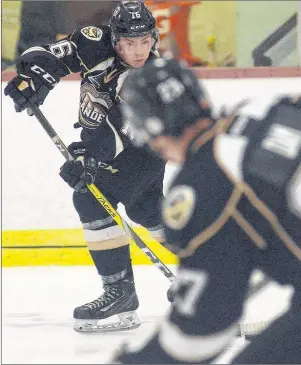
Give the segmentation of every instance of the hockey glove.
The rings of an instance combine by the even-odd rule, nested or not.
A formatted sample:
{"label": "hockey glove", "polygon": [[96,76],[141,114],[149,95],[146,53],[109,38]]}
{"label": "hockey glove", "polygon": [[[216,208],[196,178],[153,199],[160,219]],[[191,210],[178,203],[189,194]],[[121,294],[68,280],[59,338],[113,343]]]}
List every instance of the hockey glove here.
{"label": "hockey glove", "polygon": [[74,161],[68,161],[64,163],[60,170],[60,175],[66,183],[76,191],[83,193],[87,192],[86,184],[94,184],[98,169],[98,164],[95,158],[90,156],[87,156],[85,148],[82,142],[76,142],[71,144],[68,148],[69,151],[74,158]]}
{"label": "hockey glove", "polygon": [[8,83],[4,90],[4,94],[11,97],[15,104],[15,108],[16,112],[20,112],[30,107],[31,104],[38,106],[42,105],[49,92],[55,85],[58,81],[58,78],[55,78],[48,73],[44,71],[41,67],[35,65],[27,69],[26,75],[22,74],[15,77],[10,81]]}

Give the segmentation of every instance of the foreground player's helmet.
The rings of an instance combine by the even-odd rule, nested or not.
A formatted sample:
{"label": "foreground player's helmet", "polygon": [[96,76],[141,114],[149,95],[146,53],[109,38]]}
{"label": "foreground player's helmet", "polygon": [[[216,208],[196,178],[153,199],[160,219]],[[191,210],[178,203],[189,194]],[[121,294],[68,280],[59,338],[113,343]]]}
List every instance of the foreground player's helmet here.
{"label": "foreground player's helmet", "polygon": [[129,124],[134,136],[134,143],[141,145],[145,144],[152,139],[162,135],[179,136],[183,132],[185,128],[196,123],[201,119],[206,118],[211,118],[211,110],[204,90],[194,73],[177,60],[167,60],[162,58],[158,58],[151,61],[142,68],[130,72],[124,83],[121,97],[126,102],[122,104],[122,108],[125,120]]}
{"label": "foreground player's helmet", "polygon": [[121,36],[122,37],[129,38],[141,37],[150,34],[152,35],[155,41],[154,43],[153,50],[157,49],[159,38],[159,33],[156,27],[156,19],[148,8],[140,1],[132,1],[119,5],[114,11],[110,23],[112,34],[112,42],[115,47]]}

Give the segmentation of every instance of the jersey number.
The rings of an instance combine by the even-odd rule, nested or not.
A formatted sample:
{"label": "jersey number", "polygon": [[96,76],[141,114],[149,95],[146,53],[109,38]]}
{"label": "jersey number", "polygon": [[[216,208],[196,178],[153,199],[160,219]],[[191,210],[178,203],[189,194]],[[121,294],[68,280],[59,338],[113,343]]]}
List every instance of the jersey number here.
{"label": "jersey number", "polygon": [[182,83],[181,83],[176,79],[171,77],[166,80],[162,82],[157,85],[156,89],[162,100],[165,104],[169,104],[177,99],[183,94],[185,89]]}
{"label": "jersey number", "polygon": [[192,317],[195,315],[197,308],[197,303],[207,283],[207,275],[203,272],[184,269],[180,269],[175,282],[175,300],[174,305],[180,314],[190,317]]}
{"label": "jersey number", "polygon": [[72,49],[71,45],[69,41],[64,40],[62,41],[49,46],[50,52],[58,58],[62,58],[64,57],[72,54]]}

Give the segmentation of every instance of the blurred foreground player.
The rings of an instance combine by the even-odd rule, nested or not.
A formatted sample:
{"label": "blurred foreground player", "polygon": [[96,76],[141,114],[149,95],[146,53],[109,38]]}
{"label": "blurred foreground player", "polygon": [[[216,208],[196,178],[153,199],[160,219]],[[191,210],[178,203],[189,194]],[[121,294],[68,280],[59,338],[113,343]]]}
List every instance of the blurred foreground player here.
{"label": "blurred foreground player", "polygon": [[123,93],[125,114],[140,145],[146,144],[156,153],[169,160],[184,164],[173,182],[162,207],[162,214],[168,246],[180,257],[180,267],[176,281],[175,302],[168,315],[144,344],[125,345],[115,357],[114,362],[127,364],[150,363],[168,364],[187,363],[213,363],[235,336],[238,322],[241,316],[251,274],[256,267],[280,284],[291,284],[295,290],[289,311],[277,320],[263,332],[235,359],[233,363],[298,363],[301,358],[301,200],[301,98],[276,100],[266,111],[261,120],[242,118],[234,112],[226,119],[214,120],[204,91],[193,73],[174,60],[156,59],[141,70],[133,72],[126,80]]}
{"label": "blurred foreground player", "polygon": [[[80,107],[78,123],[74,126],[81,129],[81,141],[72,143],[68,148],[76,161],[67,162],[62,166],[60,175],[75,191],[73,195],[73,202],[82,223],[86,242],[95,265],[103,283],[104,293],[97,299],[74,309],[75,329],[82,332],[99,331],[111,331],[134,328],[141,324],[135,311],[139,304],[135,289],[129,246],[129,240],[126,234],[86,188],[86,182],[95,183],[115,209],[120,202],[124,204],[128,216],[135,222],[147,228],[154,238],[160,241],[164,240],[159,208],[162,196],[165,161],[132,145],[128,129],[123,123],[119,106],[121,101],[119,94],[124,79],[129,69],[143,67],[145,63],[158,56],[156,50],[159,38],[155,19],[144,3],[131,1],[117,6],[113,13],[110,25],[99,28],[90,26],[75,30],[70,36],[53,44],[30,48],[22,54],[17,64],[18,76],[8,83],[4,93],[13,98],[18,112],[28,108],[30,104],[41,105],[49,92],[58,83],[61,78],[71,73],[81,73]],[[103,325],[98,321],[117,314],[120,322]],[[68,102],[67,98],[62,103]]]}

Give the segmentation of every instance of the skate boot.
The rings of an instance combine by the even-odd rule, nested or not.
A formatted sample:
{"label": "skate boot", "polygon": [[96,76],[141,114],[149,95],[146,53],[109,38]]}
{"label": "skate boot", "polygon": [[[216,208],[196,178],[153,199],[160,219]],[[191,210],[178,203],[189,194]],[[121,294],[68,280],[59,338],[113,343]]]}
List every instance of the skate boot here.
{"label": "skate boot", "polygon": [[[138,297],[137,297],[133,278],[127,278],[115,283],[104,285],[104,293],[97,299],[91,302],[75,308],[73,316],[75,320],[74,326],[74,330],[81,333],[94,332],[110,332],[133,329],[139,327],[141,323],[135,311],[139,305]],[[103,320],[116,315],[120,319],[116,322],[108,322]]]}

